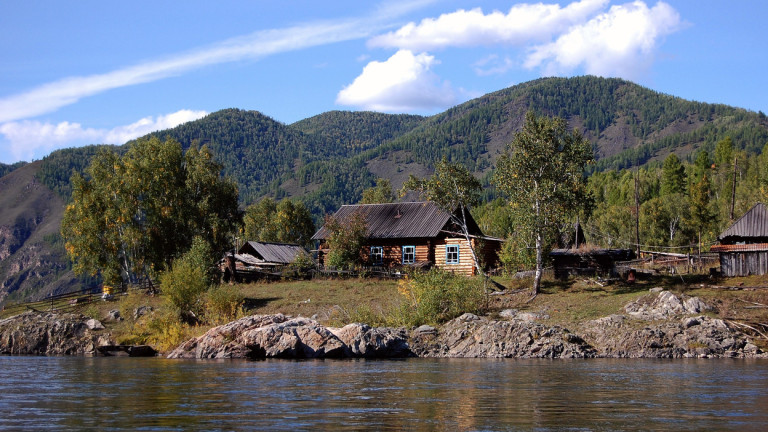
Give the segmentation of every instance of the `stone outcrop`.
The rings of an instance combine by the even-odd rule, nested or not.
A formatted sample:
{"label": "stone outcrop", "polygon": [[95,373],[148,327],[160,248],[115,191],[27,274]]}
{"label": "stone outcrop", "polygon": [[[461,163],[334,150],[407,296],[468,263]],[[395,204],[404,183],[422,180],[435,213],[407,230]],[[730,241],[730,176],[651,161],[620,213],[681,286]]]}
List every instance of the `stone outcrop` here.
{"label": "stone outcrop", "polygon": [[168,358],[336,358],[359,357],[375,358],[404,357],[412,355],[408,347],[405,331],[383,328],[372,328],[362,324],[351,324],[339,329],[324,327],[314,320],[302,317],[292,318],[281,314],[249,316],[221,326],[213,328],[200,337],[189,340],[170,353]]}
{"label": "stone outcrop", "polygon": [[109,334],[105,332],[102,324],[98,321],[79,314],[68,314],[27,312],[7,319],[0,320],[0,354],[48,355],[96,355],[98,346],[114,344]]}
{"label": "stone outcrop", "polygon": [[595,357],[596,351],[580,337],[559,326],[550,327],[527,320],[496,321],[470,314],[465,314],[441,326],[435,334],[415,334],[411,342],[411,348],[419,357],[477,357],[500,358],[506,357],[525,358],[584,358]]}
{"label": "stone outcrop", "polygon": [[617,314],[584,323],[579,330],[584,339],[597,349],[599,357],[661,358],[757,357],[766,356],[743,333],[733,328],[725,321],[700,314],[710,308],[698,298],[678,296],[668,291],[656,291],[626,305],[624,309],[627,315]]}

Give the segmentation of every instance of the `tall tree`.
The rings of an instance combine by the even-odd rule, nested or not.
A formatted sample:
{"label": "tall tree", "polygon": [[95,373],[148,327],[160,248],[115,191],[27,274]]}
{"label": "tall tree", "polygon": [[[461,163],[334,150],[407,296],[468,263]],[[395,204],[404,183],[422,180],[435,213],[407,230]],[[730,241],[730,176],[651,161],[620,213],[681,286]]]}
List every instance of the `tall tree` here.
{"label": "tall tree", "polygon": [[518,220],[529,228],[534,238],[536,253],[536,268],[532,296],[538,295],[543,266],[544,241],[548,234],[576,212],[586,200],[587,192],[583,168],[593,159],[592,146],[577,130],[569,131],[565,119],[540,117],[529,111],[522,129],[506,147],[504,153],[498,158],[494,181],[497,187],[508,195],[510,205],[517,210]]}
{"label": "tall tree", "polygon": [[303,203],[284,199],[279,203],[268,197],[247,208],[244,217],[244,228],[246,239],[255,241],[289,243],[305,246],[311,244],[311,238],[315,231],[315,227],[310,213]]}
{"label": "tall tree", "polygon": [[672,153],[665,159],[662,168],[661,195],[666,196],[685,192],[686,180],[685,173],[685,169],[676,154]]}
{"label": "tall tree", "polygon": [[376,182],[376,186],[363,190],[361,204],[372,204],[389,203],[394,201],[395,197],[390,180],[381,178],[377,178]]}
{"label": "tall tree", "polygon": [[429,179],[420,179],[410,174],[401,191],[406,192],[410,190],[419,192],[422,197],[433,203],[443,211],[450,215],[450,219],[459,229],[469,245],[474,265],[479,274],[485,275],[476,252],[472,246],[471,236],[468,224],[471,208],[479,203],[479,195],[482,187],[480,182],[461,164],[449,162],[445,156],[441,161],[436,164],[434,173]]}
{"label": "tall tree", "polygon": [[161,141],[156,138],[138,141],[121,157],[107,150],[100,152],[85,171],[86,177],[75,175],[72,179],[72,201],[66,208],[61,230],[66,249],[77,273],[102,274],[106,283],[133,282],[153,277],[189,248],[195,235],[201,237],[216,251],[222,251],[238,222],[237,189],[233,182],[220,177],[221,167],[213,161],[207,149],[191,149],[185,157],[179,143],[173,140]]}

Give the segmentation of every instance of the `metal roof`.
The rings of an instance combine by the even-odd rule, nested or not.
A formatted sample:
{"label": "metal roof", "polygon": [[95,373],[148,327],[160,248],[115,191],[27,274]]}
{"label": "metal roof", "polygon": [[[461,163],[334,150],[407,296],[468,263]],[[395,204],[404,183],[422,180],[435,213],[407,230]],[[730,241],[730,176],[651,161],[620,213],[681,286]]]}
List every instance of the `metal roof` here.
{"label": "metal roof", "polygon": [[721,241],[730,237],[757,238],[764,237],[768,237],[768,210],[765,205],[761,203],[757,203],[740,218],[736,221],[717,238]]}
{"label": "metal roof", "polygon": [[[368,238],[388,239],[403,238],[428,238],[437,237],[448,222],[450,218],[449,214],[441,210],[434,204],[430,202],[407,202],[403,203],[344,205],[332,216],[339,220],[344,220],[357,212],[364,214],[368,229]],[[311,239],[318,240],[327,238],[329,233],[323,225]],[[470,226],[475,226],[473,221]]]}
{"label": "metal roof", "polygon": [[238,252],[240,254],[248,253],[266,262],[288,264],[294,261],[299,254],[307,254],[307,250],[298,245],[292,244],[248,241],[242,246]]}

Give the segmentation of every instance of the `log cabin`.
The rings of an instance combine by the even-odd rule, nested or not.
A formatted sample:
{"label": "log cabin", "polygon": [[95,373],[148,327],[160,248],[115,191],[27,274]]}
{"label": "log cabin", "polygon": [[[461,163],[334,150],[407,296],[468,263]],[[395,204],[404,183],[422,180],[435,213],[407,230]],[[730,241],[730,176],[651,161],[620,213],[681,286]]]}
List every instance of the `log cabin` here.
{"label": "log cabin", "polygon": [[[477,273],[470,247],[474,247],[483,266],[487,269],[498,267],[498,254],[502,240],[483,235],[477,224],[467,211],[470,241],[468,242],[461,230],[451,219],[451,215],[430,202],[405,202],[400,203],[344,205],[332,216],[338,220],[344,220],[356,213],[363,215],[367,226],[367,239],[360,256],[364,266],[399,267],[416,267],[427,268],[433,266],[464,275],[473,275]],[[327,240],[331,233],[323,225],[311,239],[319,242],[318,253],[318,264],[323,265],[325,258],[330,251]]]}
{"label": "log cabin", "polygon": [[768,273],[768,210],[764,204],[758,202],[740,218],[718,236],[720,244],[711,247],[710,251],[719,253],[720,267],[720,273],[726,277],[757,275],[764,275]]}

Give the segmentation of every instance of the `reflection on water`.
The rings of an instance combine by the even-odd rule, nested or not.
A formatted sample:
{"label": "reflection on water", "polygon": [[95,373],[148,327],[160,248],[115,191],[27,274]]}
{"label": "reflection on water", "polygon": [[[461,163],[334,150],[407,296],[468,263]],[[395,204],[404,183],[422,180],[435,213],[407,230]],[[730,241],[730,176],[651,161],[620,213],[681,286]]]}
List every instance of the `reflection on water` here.
{"label": "reflection on water", "polygon": [[164,359],[0,357],[0,429],[40,430],[388,430],[743,430],[764,430],[768,428],[768,361],[730,360],[560,360],[414,359],[399,361],[189,361]]}

